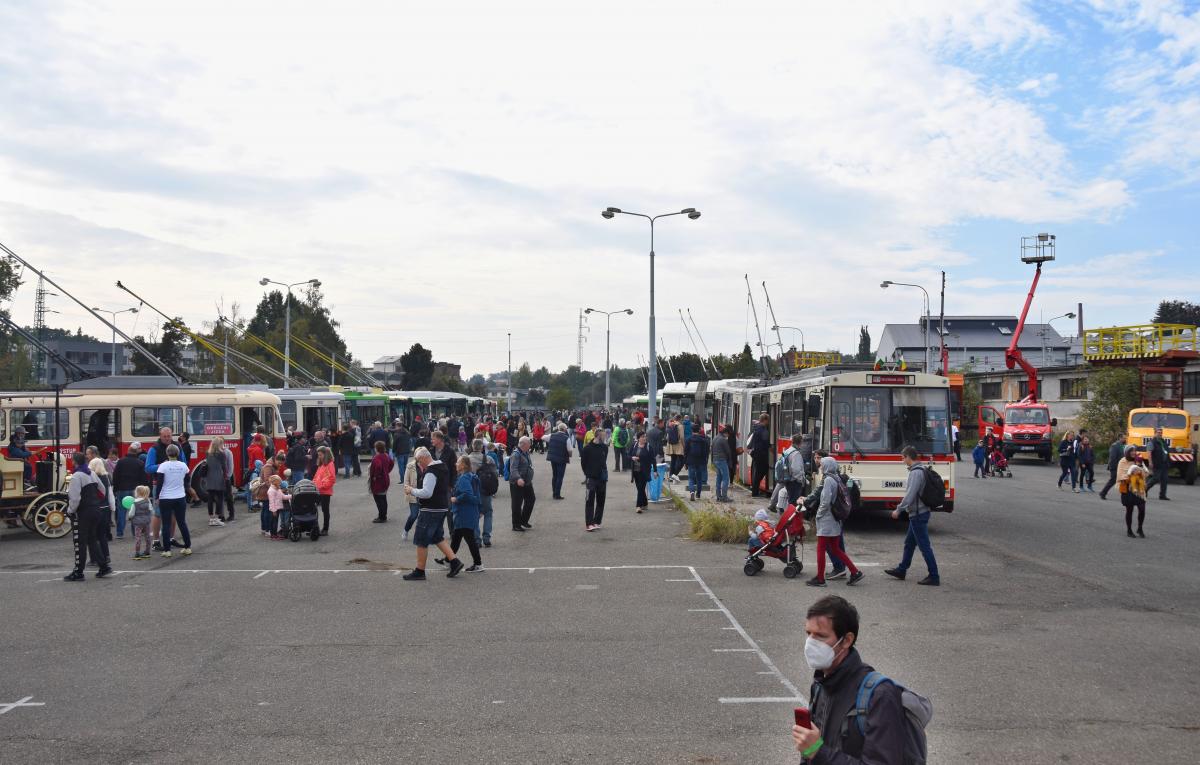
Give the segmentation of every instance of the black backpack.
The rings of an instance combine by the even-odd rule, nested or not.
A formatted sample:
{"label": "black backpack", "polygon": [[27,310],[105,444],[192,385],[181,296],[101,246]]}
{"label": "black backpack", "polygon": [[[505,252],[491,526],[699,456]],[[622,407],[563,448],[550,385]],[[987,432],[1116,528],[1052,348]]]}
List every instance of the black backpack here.
{"label": "black backpack", "polygon": [[944,505],[946,498],[945,484],[941,476],[930,464],[923,468],[925,472],[925,480],[920,497],[921,502],[932,510],[940,508]]}
{"label": "black backpack", "polygon": [[481,487],[481,493],[485,496],[493,496],[497,494],[499,486],[499,473],[493,461],[485,455],[476,473]]}
{"label": "black backpack", "polygon": [[669,444],[674,445],[679,443],[679,425],[668,425],[667,438]]}
{"label": "black backpack", "polygon": [[830,508],[832,514],[837,521],[841,522],[845,522],[851,513],[853,506],[848,488],[840,476],[834,476],[833,478],[836,482],[836,493]]}

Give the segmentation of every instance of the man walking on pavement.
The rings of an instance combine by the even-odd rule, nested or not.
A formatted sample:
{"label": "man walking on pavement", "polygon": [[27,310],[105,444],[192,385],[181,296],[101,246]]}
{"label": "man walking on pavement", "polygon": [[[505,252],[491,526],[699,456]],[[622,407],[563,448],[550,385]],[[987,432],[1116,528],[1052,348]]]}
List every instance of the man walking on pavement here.
{"label": "man walking on pavement", "polygon": [[768,428],[769,418],[767,414],[762,414],[753,429],[748,444],[752,462],[751,486],[752,492],[752,497],[759,497],[762,491],[761,487],[766,480],[770,469],[769,459],[770,443],[769,426]]}
{"label": "man walking on pavement", "polygon": [[913,446],[907,445],[900,451],[908,471],[905,497],[892,513],[893,519],[899,519],[901,513],[907,513],[909,523],[902,560],[899,566],[885,570],[885,573],[899,580],[904,580],[913,558],[915,549],[919,546],[928,570],[927,577],[919,581],[920,585],[940,586],[940,576],[928,533],[928,526],[931,510],[922,500],[922,494],[928,474],[924,467],[919,461],[919,454]]}
{"label": "man walking on pavement", "polygon": [[614,470],[617,472],[622,472],[625,452],[629,444],[629,431],[626,425],[626,420],[621,418],[612,433],[612,445],[614,456]]}
{"label": "man walking on pavement", "polygon": [[449,514],[451,493],[450,474],[447,466],[433,459],[428,450],[422,447],[417,450],[415,458],[421,474],[421,486],[415,489],[406,485],[404,489],[406,494],[416,499],[420,507],[418,518],[413,536],[414,544],[417,548],[417,568],[401,577],[409,581],[424,581],[429,546],[435,546],[443,555],[449,566],[448,577],[455,577],[465,566],[454,554],[450,546],[445,540],[443,529],[444,517]]}
{"label": "man walking on pavement", "polygon": [[569,443],[568,426],[561,422],[555,427],[555,431],[549,438],[546,451],[546,459],[550,462],[552,470],[552,497],[556,500],[562,500],[562,488],[566,467],[570,460],[571,454]]}
{"label": "man walking on pavement", "polygon": [[1117,482],[1117,469],[1119,464],[1123,457],[1126,444],[1126,436],[1123,432],[1117,438],[1110,447],[1108,454],[1108,463],[1109,479],[1098,495],[1102,500],[1106,499],[1106,495]]}
{"label": "man walking on pavement", "polygon": [[529,455],[531,440],[527,437],[521,437],[509,460],[510,489],[513,531],[523,532],[533,528],[529,522],[536,499],[533,486],[534,471]]}
{"label": "man walking on pavement", "polygon": [[1147,491],[1157,484],[1159,488],[1158,499],[1162,501],[1170,501],[1166,494],[1170,467],[1169,454],[1169,444],[1163,436],[1163,430],[1161,426],[1155,428],[1153,438],[1147,447],[1152,475],[1147,481],[1146,486]]}

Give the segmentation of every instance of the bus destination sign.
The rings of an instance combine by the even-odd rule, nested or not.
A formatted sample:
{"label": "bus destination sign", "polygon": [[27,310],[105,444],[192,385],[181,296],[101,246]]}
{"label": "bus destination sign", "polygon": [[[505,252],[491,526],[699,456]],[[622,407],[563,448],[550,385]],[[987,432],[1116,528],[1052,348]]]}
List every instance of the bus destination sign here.
{"label": "bus destination sign", "polygon": [[868,374],[868,380],[871,384],[884,385],[911,385],[915,384],[915,377],[910,374]]}

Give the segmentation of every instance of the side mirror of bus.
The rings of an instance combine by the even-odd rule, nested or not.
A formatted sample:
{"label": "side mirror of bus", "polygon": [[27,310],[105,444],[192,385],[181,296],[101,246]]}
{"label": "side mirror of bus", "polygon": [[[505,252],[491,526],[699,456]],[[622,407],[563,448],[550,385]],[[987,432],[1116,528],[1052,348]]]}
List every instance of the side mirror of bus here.
{"label": "side mirror of bus", "polygon": [[1051,418],[1050,423],[1051,427],[1057,427],[1058,423],[1058,422],[1057,418]]}

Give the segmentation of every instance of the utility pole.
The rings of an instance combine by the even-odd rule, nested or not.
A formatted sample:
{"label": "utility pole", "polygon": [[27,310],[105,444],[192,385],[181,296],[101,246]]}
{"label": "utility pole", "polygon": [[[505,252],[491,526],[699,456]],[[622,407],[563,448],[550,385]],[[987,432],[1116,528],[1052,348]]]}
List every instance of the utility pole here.
{"label": "utility pole", "polygon": [[35,296],[35,307],[34,334],[38,341],[38,347],[35,354],[34,377],[39,384],[44,384],[46,375],[46,356],[41,346],[45,341],[44,337],[46,308],[45,301],[47,294],[43,278],[39,275]]}
{"label": "utility pole", "polygon": [[228,387],[229,381],[228,373],[229,369],[228,350],[228,328],[223,326],[223,385]]}
{"label": "utility pole", "polygon": [[940,344],[941,374],[946,375],[948,371],[948,352],[946,348],[945,338],[946,334],[945,315],[945,286],[946,280],[945,271],[941,271],[941,278],[940,320]]}
{"label": "utility pole", "polygon": [[508,343],[508,363],[507,386],[506,403],[508,411],[511,412],[512,406],[512,369],[511,346],[511,332],[507,333]]}
{"label": "utility pole", "polygon": [[330,384],[331,386],[335,385],[336,361],[336,351],[331,351],[331,365]]}
{"label": "utility pole", "polygon": [[579,312],[577,343],[577,365],[582,372],[583,367],[582,358],[582,347],[586,339],[584,332],[589,331],[590,333],[590,328],[586,326],[585,311],[581,308]]}

